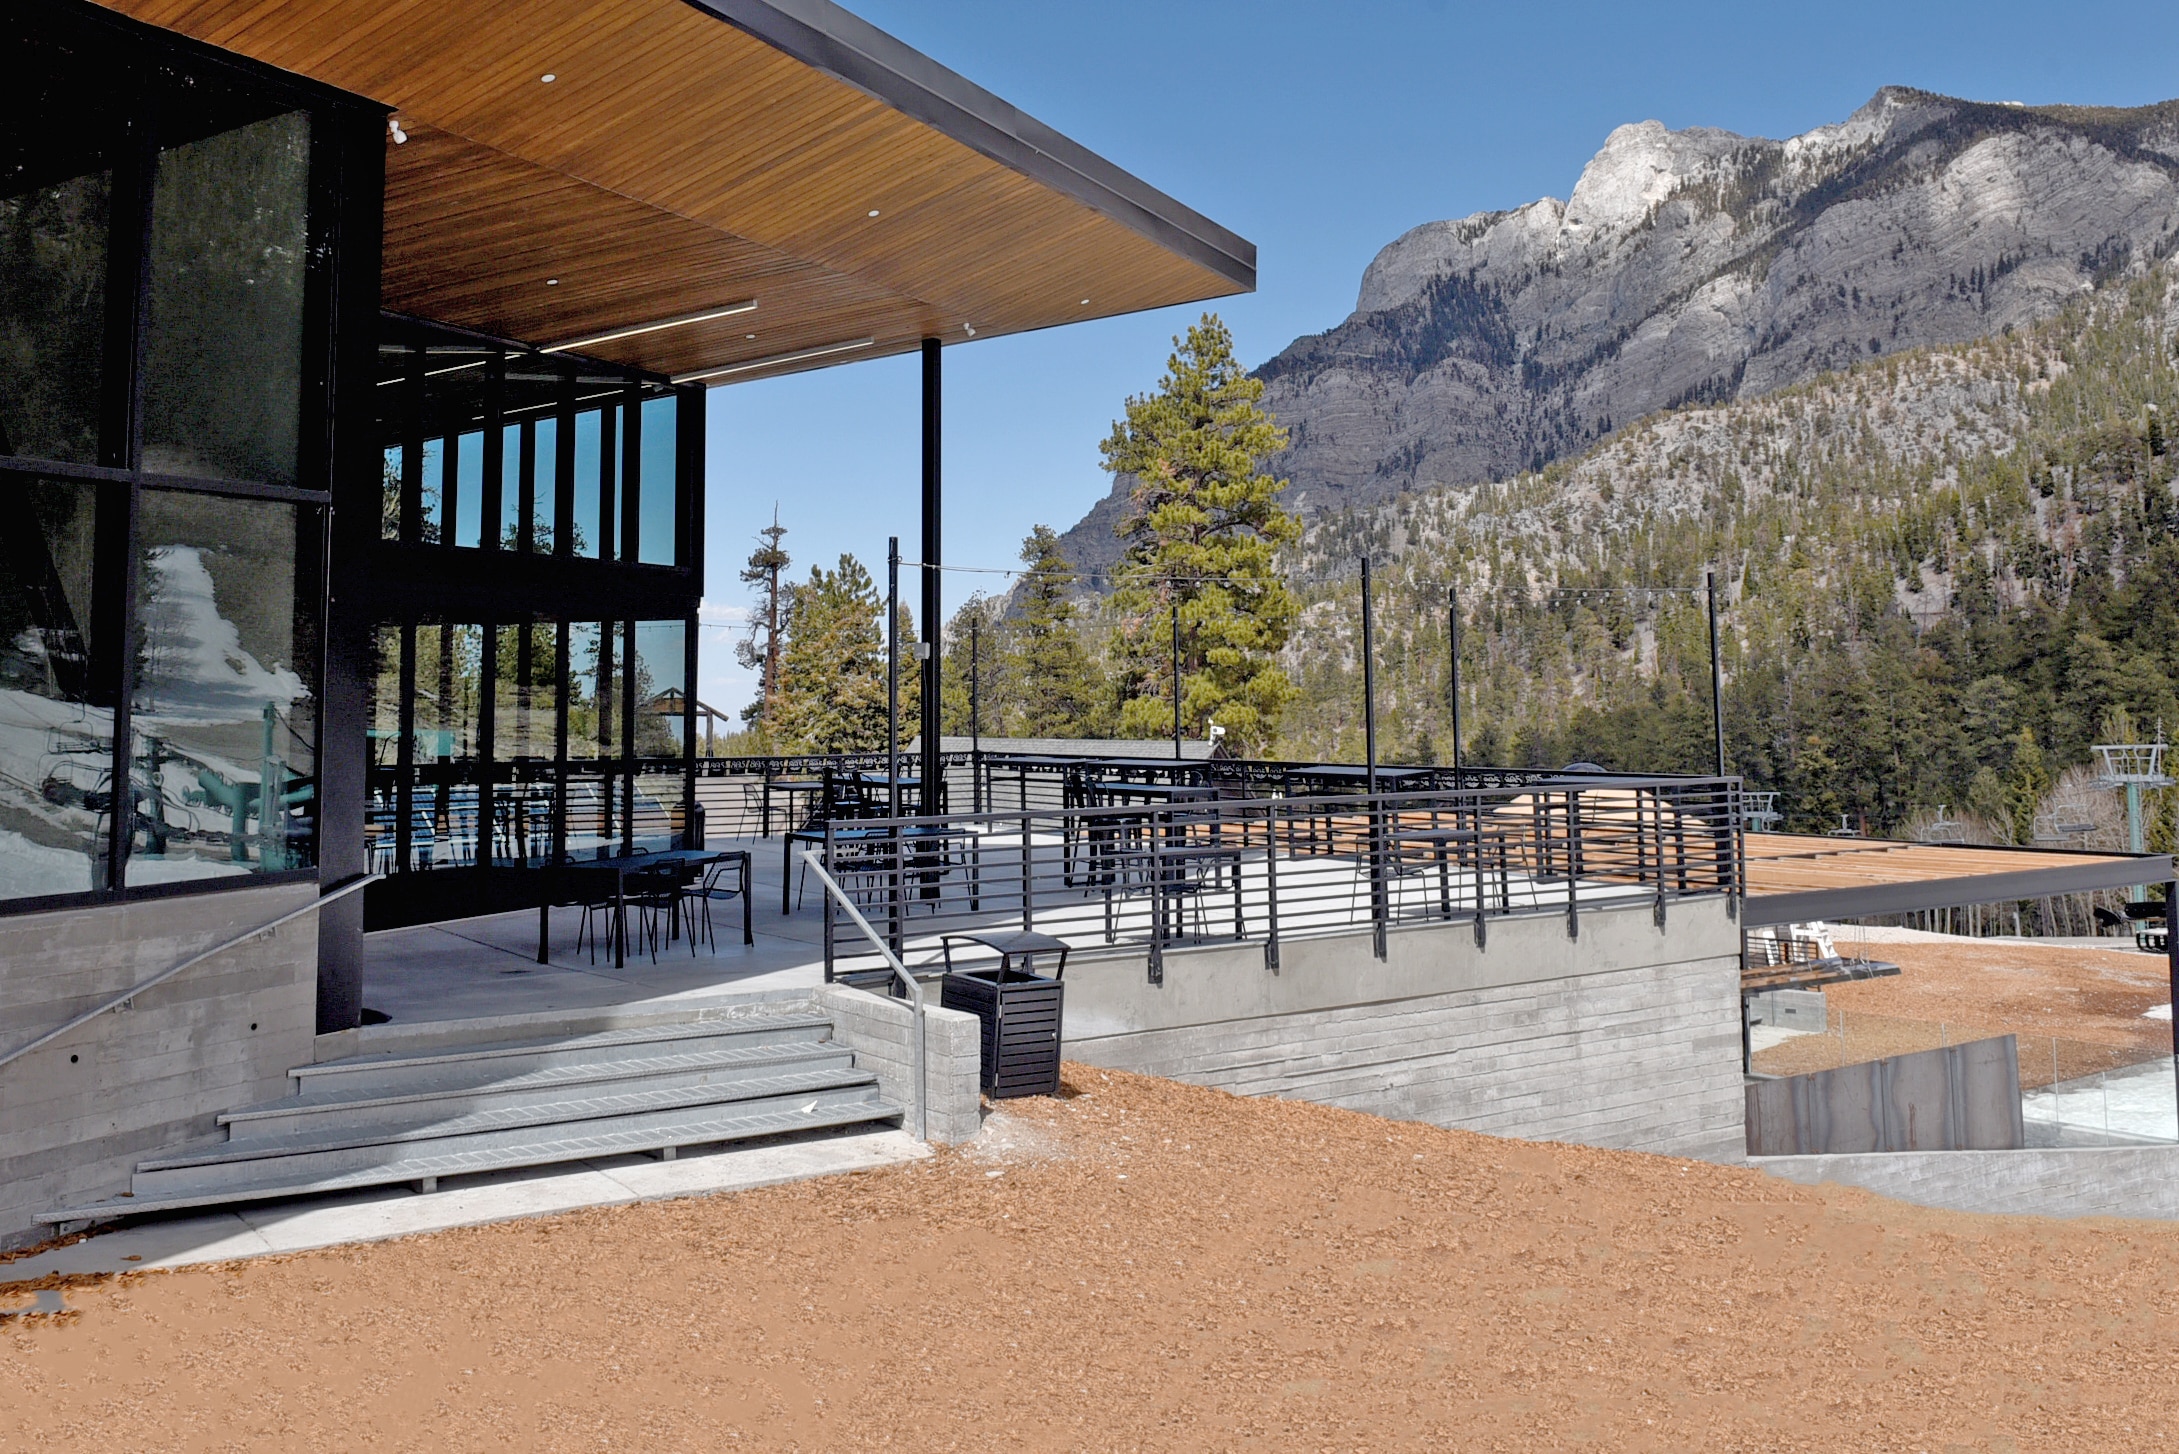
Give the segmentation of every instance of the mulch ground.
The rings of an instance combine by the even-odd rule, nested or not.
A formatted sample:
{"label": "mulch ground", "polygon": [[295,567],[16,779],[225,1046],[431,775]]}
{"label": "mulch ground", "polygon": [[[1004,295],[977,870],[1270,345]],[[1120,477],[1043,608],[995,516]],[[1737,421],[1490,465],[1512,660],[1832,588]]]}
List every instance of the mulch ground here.
{"label": "mulch ground", "polygon": [[907,1167],[741,1194],[578,1213],[379,1244],[73,1285],[68,1314],[0,1322],[0,1449],[1178,1449],[2105,1451],[2159,1448],[2179,1430],[2179,1227],[1951,1215],[1672,1158],[1513,1142],[1070,1066],[1067,1098],[1010,1103],[981,1143]]}

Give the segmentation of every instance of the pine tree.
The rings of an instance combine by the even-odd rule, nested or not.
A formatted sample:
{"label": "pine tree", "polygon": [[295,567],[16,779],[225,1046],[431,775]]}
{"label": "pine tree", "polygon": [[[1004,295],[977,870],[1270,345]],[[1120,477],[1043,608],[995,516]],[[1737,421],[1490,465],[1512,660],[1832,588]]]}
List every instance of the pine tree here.
{"label": "pine tree", "polygon": [[782,632],[783,573],[792,560],[780,543],[787,529],[779,524],[776,504],[773,524],[757,532],[759,542],[740,574],[740,581],[757,588],[757,603],[746,638],[736,645],[736,660],[744,669],[761,670],[760,698],[742,711],[743,720],[762,734],[769,732],[779,698]]}
{"label": "pine tree", "polygon": [[1021,734],[1032,737],[1094,737],[1103,733],[1103,682],[1082,640],[1069,591],[1077,577],[1061,549],[1056,532],[1039,524],[1023,542],[1019,558],[1030,568],[1020,587],[1018,618],[1011,625],[1007,670]]}
{"label": "pine tree", "polygon": [[[942,729],[948,736],[968,736],[973,726],[985,736],[1009,736],[1014,715],[1012,681],[1008,667],[1011,626],[1006,617],[1004,600],[978,593],[962,605],[946,626],[942,667]],[[974,653],[974,707],[972,713],[972,649]]]}
{"label": "pine tree", "polygon": [[[885,745],[887,729],[887,668],[883,601],[868,570],[849,554],[842,554],[835,570],[813,567],[809,579],[790,588],[784,610],[780,662],[780,692],[771,726],[779,745],[797,750],[832,752],[881,750]],[[912,660],[902,653],[899,706],[903,745],[912,735],[919,697]],[[912,622],[903,608],[900,634],[903,645],[913,640]]]}
{"label": "pine tree", "polygon": [[1275,660],[1292,630],[1298,607],[1273,562],[1277,549],[1299,539],[1300,524],[1277,503],[1285,482],[1263,472],[1263,463],[1286,447],[1286,435],[1260,406],[1264,384],[1246,374],[1233,357],[1230,332],[1215,314],[1207,314],[1176,344],[1156,393],[1128,398],[1125,415],[1100,447],[1106,470],[1133,480],[1128,511],[1118,529],[1128,548],[1115,576],[1114,608],[1120,618],[1112,652],[1121,674],[1120,732],[1151,737],[1170,731],[1173,691],[1169,620],[1177,609],[1180,627],[1181,706],[1184,729],[1200,736],[1214,719],[1243,753],[1266,747],[1295,689]]}

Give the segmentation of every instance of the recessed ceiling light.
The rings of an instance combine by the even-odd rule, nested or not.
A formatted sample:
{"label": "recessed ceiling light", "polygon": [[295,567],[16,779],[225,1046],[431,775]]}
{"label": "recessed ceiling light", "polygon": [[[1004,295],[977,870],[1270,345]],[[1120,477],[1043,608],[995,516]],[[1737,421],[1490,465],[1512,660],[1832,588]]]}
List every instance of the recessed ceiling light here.
{"label": "recessed ceiling light", "polygon": [[1081,299],[1079,306],[1089,306],[1091,301],[1090,299],[1085,297],[1086,298]]}
{"label": "recessed ceiling light", "polygon": [[547,286],[557,286],[559,280],[556,278],[549,278],[545,281]]}
{"label": "recessed ceiling light", "polygon": [[879,209],[871,209],[867,215],[871,218],[878,218],[881,214]]}
{"label": "recessed ceiling light", "polygon": [[745,340],[753,341],[758,337],[755,333],[745,334]]}
{"label": "recessed ceiling light", "polygon": [[554,83],[557,79],[556,73],[543,73],[540,78],[541,83],[548,84]]}

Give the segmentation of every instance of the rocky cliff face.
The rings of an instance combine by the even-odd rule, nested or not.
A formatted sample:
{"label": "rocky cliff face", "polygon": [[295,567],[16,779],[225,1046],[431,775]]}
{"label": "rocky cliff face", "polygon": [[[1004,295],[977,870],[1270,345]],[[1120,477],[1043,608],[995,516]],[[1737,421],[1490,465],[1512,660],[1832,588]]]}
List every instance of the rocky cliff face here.
{"label": "rocky cliff face", "polygon": [[[1277,468],[1293,483],[1289,502],[1308,515],[1373,504],[1413,489],[1500,479],[1579,450],[1617,427],[1666,408],[1752,397],[1877,354],[1973,339],[2045,317],[2094,284],[2146,267],[2179,247],[2179,101],[2130,110],[1985,104],[1888,87],[1844,122],[1781,142],[1698,128],[1674,133],[1653,120],[1617,128],[1585,169],[1570,198],[1417,227],[1384,248],[1364,275],[1355,313],[1331,332],[1300,339],[1260,368],[1270,407],[1293,437]],[[1069,554],[1092,568],[1116,558],[1117,498],[1105,501],[1069,533]]]}

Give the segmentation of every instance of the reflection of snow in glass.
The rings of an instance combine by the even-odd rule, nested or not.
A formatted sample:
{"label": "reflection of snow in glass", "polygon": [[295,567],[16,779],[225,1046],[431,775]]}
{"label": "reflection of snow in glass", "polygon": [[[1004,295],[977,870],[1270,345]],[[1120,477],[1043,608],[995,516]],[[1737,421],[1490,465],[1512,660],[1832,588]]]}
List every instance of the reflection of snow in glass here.
{"label": "reflection of snow in glass", "polygon": [[139,690],[139,710],[150,711],[171,722],[255,722],[269,701],[284,710],[308,693],[301,676],[285,666],[268,667],[243,650],[238,626],[219,615],[212,580],[197,546],[169,545],[150,551],[150,599],[143,608],[143,667]]}

